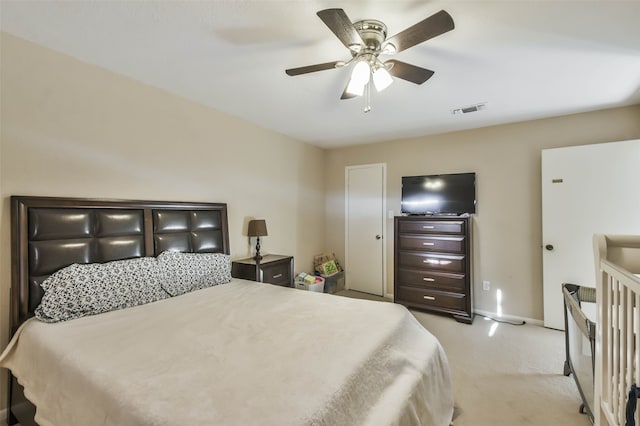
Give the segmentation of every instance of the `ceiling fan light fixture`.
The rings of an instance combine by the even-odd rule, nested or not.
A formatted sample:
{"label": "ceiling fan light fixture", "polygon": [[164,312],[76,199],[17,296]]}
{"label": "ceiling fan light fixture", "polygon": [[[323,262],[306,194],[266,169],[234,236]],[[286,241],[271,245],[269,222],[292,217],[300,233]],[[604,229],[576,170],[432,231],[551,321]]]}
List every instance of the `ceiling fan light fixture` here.
{"label": "ceiling fan light fixture", "polygon": [[286,75],[293,76],[353,65],[347,86],[339,99],[349,99],[361,95],[365,103],[365,112],[371,111],[370,105],[372,86],[379,92],[389,86],[396,78],[418,85],[422,84],[434,75],[434,71],[393,59],[383,62],[379,59],[379,55],[393,55],[448,32],[455,28],[452,17],[443,9],[387,39],[387,27],[382,21],[367,19],[352,22],[343,9],[337,8],[331,8],[318,11],[317,15],[345,47],[349,49],[352,58],[347,61],[337,61],[286,69]]}
{"label": "ceiling fan light fixture", "polygon": [[346,89],[346,92],[352,95],[358,96],[362,96],[364,92],[365,86],[369,83],[371,76],[371,66],[367,60],[362,59],[357,61],[352,71],[351,77]]}
{"label": "ceiling fan light fixture", "polygon": [[377,91],[380,92],[388,87],[393,81],[392,77],[386,68],[383,66],[376,69],[373,74],[373,81]]}
{"label": "ceiling fan light fixture", "polygon": [[353,69],[351,77],[351,81],[357,84],[364,86],[369,82],[371,74],[371,68],[369,63],[365,60],[361,60],[356,63]]}
{"label": "ceiling fan light fixture", "polygon": [[349,82],[345,90],[348,94],[355,96],[363,96],[365,87],[368,84],[361,84],[357,82],[352,78]]}

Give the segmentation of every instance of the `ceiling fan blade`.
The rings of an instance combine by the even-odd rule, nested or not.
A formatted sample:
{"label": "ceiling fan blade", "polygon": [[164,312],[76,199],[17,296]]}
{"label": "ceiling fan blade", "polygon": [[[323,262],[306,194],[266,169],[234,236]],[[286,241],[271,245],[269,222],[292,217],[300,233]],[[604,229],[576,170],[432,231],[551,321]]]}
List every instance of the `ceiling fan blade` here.
{"label": "ceiling fan blade", "polygon": [[362,39],[343,9],[335,8],[318,11],[317,14],[320,18],[346,47],[350,49],[355,45],[359,46],[363,43]]}
{"label": "ceiling fan blade", "polygon": [[403,62],[395,60],[387,60],[384,65],[391,63],[392,67],[388,71],[393,76],[419,85],[427,81],[434,73],[433,71],[413,65]]}
{"label": "ceiling fan blade", "polygon": [[454,23],[452,18],[446,11],[442,10],[397,34],[385,41],[395,46],[395,51],[399,52],[454,29]]}
{"label": "ceiling fan blade", "polygon": [[286,74],[290,76],[295,76],[303,74],[309,73],[331,69],[336,68],[343,61],[334,61],[330,62],[301,67],[289,69],[285,70]]}

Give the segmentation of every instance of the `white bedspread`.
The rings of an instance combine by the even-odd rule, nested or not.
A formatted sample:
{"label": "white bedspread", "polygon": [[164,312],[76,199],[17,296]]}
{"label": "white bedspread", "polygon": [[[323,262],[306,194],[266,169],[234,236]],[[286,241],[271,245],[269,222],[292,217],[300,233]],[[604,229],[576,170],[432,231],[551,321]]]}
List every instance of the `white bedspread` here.
{"label": "white bedspread", "polygon": [[0,366],[9,368],[25,388],[26,395],[38,407],[36,419],[41,426],[134,425],[200,426],[205,425],[449,425],[453,414],[453,398],[447,359],[437,340],[403,307],[395,304],[359,300],[233,279],[232,283],[201,290],[155,303],[56,324],[46,324],[33,319],[24,324],[0,358]]}

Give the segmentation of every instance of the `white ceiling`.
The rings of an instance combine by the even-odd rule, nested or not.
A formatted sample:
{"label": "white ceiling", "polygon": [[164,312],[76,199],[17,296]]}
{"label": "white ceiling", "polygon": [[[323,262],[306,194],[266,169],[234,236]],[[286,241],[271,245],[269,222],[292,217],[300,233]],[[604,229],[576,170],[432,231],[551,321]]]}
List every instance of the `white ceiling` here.
{"label": "white ceiling", "polygon": [[[92,63],[320,147],[332,147],[419,136],[640,103],[640,0],[558,1],[453,1],[417,0],[306,1],[300,0],[152,1],[0,1],[2,31]],[[388,26],[389,37],[444,8],[453,18],[456,29],[395,55],[396,59],[436,71],[434,76],[421,86],[397,79],[387,90],[373,96],[373,111],[364,114],[362,99],[339,100],[350,71],[342,68],[293,77],[286,76],[284,69],[350,58],[349,52],[316,15],[317,10],[341,7],[351,19],[379,19]],[[487,109],[465,115],[451,115],[452,109],[486,101]]]}

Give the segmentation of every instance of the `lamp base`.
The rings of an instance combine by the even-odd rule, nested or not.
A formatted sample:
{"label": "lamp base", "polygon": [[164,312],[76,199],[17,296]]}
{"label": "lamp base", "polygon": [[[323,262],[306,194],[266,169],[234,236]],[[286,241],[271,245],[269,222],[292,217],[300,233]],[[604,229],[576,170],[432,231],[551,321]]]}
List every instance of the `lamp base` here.
{"label": "lamp base", "polygon": [[256,245],[256,253],[254,257],[253,256],[254,260],[255,260],[259,262],[262,258],[262,257],[260,254],[260,238],[258,235]]}

